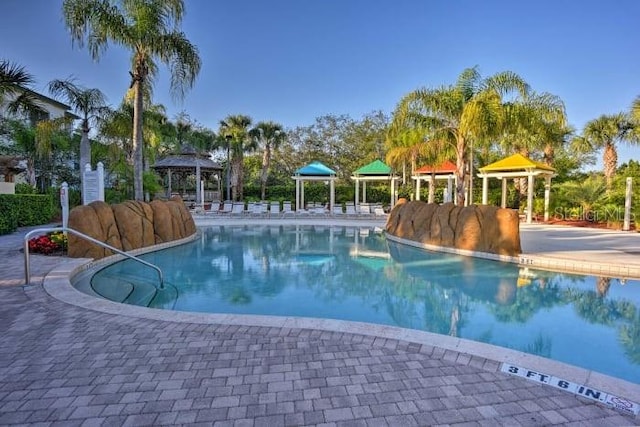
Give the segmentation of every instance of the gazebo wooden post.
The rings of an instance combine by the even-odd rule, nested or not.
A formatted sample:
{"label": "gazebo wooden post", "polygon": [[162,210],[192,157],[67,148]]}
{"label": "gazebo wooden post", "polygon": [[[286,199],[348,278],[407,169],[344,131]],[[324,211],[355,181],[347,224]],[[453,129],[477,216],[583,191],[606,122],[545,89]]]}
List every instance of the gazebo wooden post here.
{"label": "gazebo wooden post", "polygon": [[299,177],[294,177],[295,181],[296,181],[295,196],[295,207],[297,211],[299,208]]}
{"label": "gazebo wooden post", "polygon": [[546,175],[545,178],[544,200],[544,220],[545,222],[549,220],[549,207],[550,195],[551,177],[550,175]]}
{"label": "gazebo wooden post", "polygon": [[367,181],[365,180],[363,180],[363,187],[362,202],[363,204],[366,203],[366,187]]}
{"label": "gazebo wooden post", "polygon": [[396,200],[396,195],[395,184],[396,178],[392,176],[390,185],[391,189],[391,198],[390,205],[391,209],[395,206]]}
{"label": "gazebo wooden post", "polygon": [[332,179],[328,182],[330,182],[330,195],[329,212],[333,213],[333,209],[335,202],[335,187],[334,180]]}
{"label": "gazebo wooden post", "polygon": [[305,209],[305,193],[304,195],[305,189],[304,185],[305,181],[303,180],[301,180],[300,189],[300,205],[301,209]]}
{"label": "gazebo wooden post", "polygon": [[501,178],[502,184],[501,204],[502,209],[503,208],[506,208],[507,196],[507,179],[503,177]]}
{"label": "gazebo wooden post", "polygon": [[487,205],[488,201],[488,177],[483,175],[482,180],[482,203],[483,205]]}
{"label": "gazebo wooden post", "polygon": [[444,196],[444,201],[447,202],[451,202],[453,198],[452,199],[453,182],[453,178],[450,174],[447,178],[447,193],[445,198]]}
{"label": "gazebo wooden post", "polygon": [[527,217],[526,219],[528,224],[532,223],[533,201],[533,197],[534,177],[533,175],[530,171],[527,176],[528,180],[528,184],[527,207]]}
{"label": "gazebo wooden post", "polygon": [[416,179],[416,200],[420,200],[421,181],[419,174]]}
{"label": "gazebo wooden post", "polygon": [[357,211],[359,204],[359,178],[355,178],[355,207]]}
{"label": "gazebo wooden post", "polygon": [[172,190],[172,179],[171,168],[168,168],[167,170],[168,184],[167,194],[167,198],[171,198]]}

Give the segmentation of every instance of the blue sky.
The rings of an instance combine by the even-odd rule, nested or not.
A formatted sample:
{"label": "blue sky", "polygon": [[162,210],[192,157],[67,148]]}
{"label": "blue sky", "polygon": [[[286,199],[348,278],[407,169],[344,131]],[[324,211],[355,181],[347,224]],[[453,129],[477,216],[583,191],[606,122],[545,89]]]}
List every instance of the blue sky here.
{"label": "blue sky", "polygon": [[[163,70],[156,81],[154,101],[166,105],[170,117],[183,110],[200,123],[217,131],[219,121],[230,114],[249,114],[255,121],[274,120],[288,127],[313,124],[315,118],[325,114],[347,114],[356,119],[375,109],[391,113],[401,97],[413,89],[453,83],[463,69],[477,65],[483,77],[506,69],[520,74],[536,91],[553,93],[564,99],[570,123],[579,130],[589,120],[604,114],[626,111],[640,91],[640,57],[637,53],[640,40],[640,0],[594,1],[543,0],[528,2],[515,1],[339,0],[256,0],[238,1],[186,0],[186,14],[182,29],[198,48],[204,65],[194,87],[182,102],[174,102],[169,95],[167,73]],[[3,24],[0,28],[0,56],[25,66],[37,79],[36,89],[44,92],[49,80],[74,75],[83,86],[100,88],[114,107],[118,105],[129,84],[129,53],[111,45],[98,64],[92,61],[87,50],[74,47],[61,19],[61,0],[2,0]],[[620,162],[639,157],[637,148],[620,148]]]}

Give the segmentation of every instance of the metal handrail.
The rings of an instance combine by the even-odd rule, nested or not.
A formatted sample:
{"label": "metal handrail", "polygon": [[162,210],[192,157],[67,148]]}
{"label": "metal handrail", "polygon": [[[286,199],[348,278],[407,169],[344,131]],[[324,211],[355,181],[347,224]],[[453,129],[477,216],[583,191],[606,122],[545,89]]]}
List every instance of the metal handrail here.
{"label": "metal handrail", "polygon": [[24,242],[25,266],[25,279],[26,285],[30,285],[30,270],[29,247],[28,243],[32,235],[59,231],[71,233],[81,238],[108,249],[123,256],[141,263],[156,270],[158,274],[160,285],[159,289],[164,289],[164,282],[162,270],[157,266],[128,253],[123,251],[74,229],[66,227],[51,227],[32,230],[25,235]]}

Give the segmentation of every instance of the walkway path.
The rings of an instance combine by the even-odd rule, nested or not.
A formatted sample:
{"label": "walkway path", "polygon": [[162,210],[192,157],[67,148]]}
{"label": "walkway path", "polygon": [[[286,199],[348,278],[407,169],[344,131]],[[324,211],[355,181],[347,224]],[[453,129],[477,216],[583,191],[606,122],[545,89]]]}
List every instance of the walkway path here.
{"label": "walkway path", "polygon": [[[343,425],[347,426],[398,425],[547,425],[551,424],[613,426],[638,424],[640,420],[560,390],[499,372],[499,362],[431,345],[355,333],[331,332],[306,328],[239,326],[154,320],[104,313],[69,305],[49,296],[40,285],[44,274],[65,260],[47,257],[32,259],[33,286],[18,286],[23,276],[20,232],[0,239],[0,424],[77,425],[151,425],[200,423],[206,425]],[[524,246],[530,245],[523,235]]]}

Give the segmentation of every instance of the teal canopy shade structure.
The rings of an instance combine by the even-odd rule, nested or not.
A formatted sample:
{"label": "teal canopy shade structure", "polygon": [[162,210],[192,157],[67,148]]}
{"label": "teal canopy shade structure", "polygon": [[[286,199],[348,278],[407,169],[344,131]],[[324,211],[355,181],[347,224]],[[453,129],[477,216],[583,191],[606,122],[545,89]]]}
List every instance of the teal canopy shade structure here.
{"label": "teal canopy shade structure", "polygon": [[317,161],[314,161],[303,167],[297,170],[296,170],[295,174],[305,176],[331,176],[331,175],[335,176],[337,173],[322,163]]}
{"label": "teal canopy shade structure", "polygon": [[328,209],[332,212],[335,201],[335,184],[334,182],[337,178],[336,172],[319,161],[313,161],[307,165],[296,170],[294,176],[292,177],[296,182],[296,210],[304,209],[304,181],[319,181],[328,182],[330,186],[330,200]]}
{"label": "teal canopy shade structure", "polygon": [[[356,170],[351,177],[355,183],[355,205],[357,206],[361,203],[366,203],[366,187],[367,181],[390,181],[391,202],[390,204],[392,209],[397,200],[396,182],[399,178],[394,175],[392,169],[390,167],[380,160],[376,160]],[[362,180],[362,199],[360,202],[360,183]]]}

